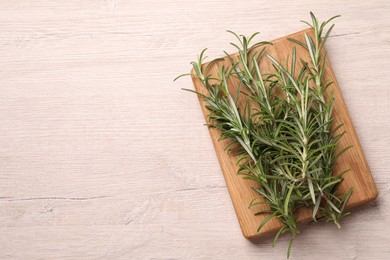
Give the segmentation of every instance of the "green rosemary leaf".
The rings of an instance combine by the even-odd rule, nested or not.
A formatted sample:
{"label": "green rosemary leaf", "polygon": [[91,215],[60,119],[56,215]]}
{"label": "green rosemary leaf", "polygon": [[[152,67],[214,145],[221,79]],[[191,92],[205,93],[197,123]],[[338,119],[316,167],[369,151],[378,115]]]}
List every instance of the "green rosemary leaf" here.
{"label": "green rosemary leaf", "polygon": [[288,248],[287,254],[287,258],[291,257],[290,256],[290,254],[293,242],[295,238],[296,237],[291,237]]}
{"label": "green rosemary leaf", "polygon": [[316,202],[314,188],[312,180],[310,178],[306,181],[308,181],[309,191],[310,189],[310,195],[312,199],[314,205],[315,203],[316,205]]}
{"label": "green rosemary leaf", "polygon": [[332,200],[328,200],[326,201],[337,213],[341,213],[339,209],[330,201]]}
{"label": "green rosemary leaf", "polygon": [[321,194],[319,194],[317,198],[317,200],[313,209],[312,213],[312,217],[315,222],[317,222],[316,216],[320,205],[321,203]]}
{"label": "green rosemary leaf", "polygon": [[251,204],[247,207],[250,208],[254,207],[252,206],[261,205],[269,205],[269,203],[267,202],[255,202]]}
{"label": "green rosemary leaf", "polygon": [[248,208],[250,208],[255,205],[265,204],[269,204],[269,202],[265,201],[256,202],[256,200],[262,199],[262,197],[255,197],[249,204]]}
{"label": "green rosemary leaf", "polygon": [[173,81],[175,81],[180,78],[186,76],[190,76],[193,74],[189,73],[184,73],[186,74],[182,74],[176,77]]}
{"label": "green rosemary leaf", "polygon": [[335,200],[339,203],[342,203],[341,199],[338,198],[335,194],[329,193],[328,192],[328,196],[332,197],[330,198]]}
{"label": "green rosemary leaf", "polygon": [[310,27],[311,28],[313,28],[313,26],[309,23],[303,20],[300,20],[300,22],[304,23]]}
{"label": "green rosemary leaf", "polygon": [[282,226],[276,234],[273,240],[272,246],[274,247],[276,244],[277,240],[281,234],[283,234],[288,228],[285,226],[283,226],[283,228]]}
{"label": "green rosemary leaf", "polygon": [[284,211],[287,216],[288,214],[289,207],[288,207],[290,202],[290,198],[294,188],[294,184],[292,184],[289,189],[288,193],[285,200],[284,207]]}
{"label": "green rosemary leaf", "polygon": [[259,34],[260,34],[260,32],[256,32],[254,33],[250,36],[248,40],[248,45],[253,39],[253,38]]}
{"label": "green rosemary leaf", "polygon": [[262,228],[270,219],[276,215],[277,215],[277,212],[274,212],[274,213],[266,217],[259,226],[257,230],[258,233]]}
{"label": "green rosemary leaf", "polygon": [[321,51],[330,34],[334,27],[334,23],[328,30],[326,34],[323,38],[319,48],[319,51]]}
{"label": "green rosemary leaf", "polygon": [[329,187],[337,184],[341,182],[343,180],[341,179],[341,178],[334,181],[330,182],[321,188],[324,190]]}
{"label": "green rosemary leaf", "polygon": [[279,180],[285,180],[286,178],[278,176],[270,175],[263,174],[265,175],[262,175],[268,179]]}
{"label": "green rosemary leaf", "polygon": [[224,61],[224,58],[217,58],[213,60],[208,63],[205,70],[208,71],[210,67],[214,64],[218,62]]}
{"label": "green rosemary leaf", "polygon": [[343,201],[342,205],[340,209],[341,212],[343,212],[348,201],[353,191],[353,190],[352,186],[344,196],[342,200]]}
{"label": "green rosemary leaf", "polygon": [[205,98],[207,98],[207,96],[197,91],[195,91],[191,89],[182,88],[182,90],[194,93],[201,96]]}
{"label": "green rosemary leaf", "polygon": [[234,35],[240,43],[242,45],[243,44],[240,37],[234,32],[230,30],[228,30],[226,31]]}
{"label": "green rosemary leaf", "polygon": [[318,35],[318,23],[317,19],[313,13],[311,11],[310,14],[312,21],[312,27],[313,27],[315,31],[315,35]]}
{"label": "green rosemary leaf", "polygon": [[288,40],[297,44],[301,46],[306,49],[308,49],[307,45],[300,41],[293,38],[288,38]]}
{"label": "green rosemary leaf", "polygon": [[337,16],[334,16],[329,19],[325,22],[324,22],[321,24],[319,34],[322,35],[323,30],[328,23],[335,19],[342,16],[338,15],[335,15]]}
{"label": "green rosemary leaf", "polygon": [[292,54],[291,69],[291,75],[293,75],[294,77],[295,73],[296,57],[296,49],[294,46]]}
{"label": "green rosemary leaf", "polygon": [[257,212],[254,214],[256,215],[269,214],[274,212],[271,210],[265,210]]}
{"label": "green rosemary leaf", "polygon": [[315,67],[316,66],[316,62],[315,55],[316,57],[314,50],[314,44],[311,38],[312,37],[309,37],[305,32],[305,37],[309,52],[311,59]]}
{"label": "green rosemary leaf", "polygon": [[[250,49],[253,49],[262,45],[273,45],[273,43],[271,42],[265,41],[261,41],[263,42],[259,42],[253,45],[252,45]],[[249,41],[248,42],[249,44]]]}
{"label": "green rosemary leaf", "polygon": [[314,154],[320,151],[325,150],[329,148],[332,148],[336,146],[338,144],[334,143],[330,143],[330,144],[325,145],[311,151],[310,154]]}
{"label": "green rosemary leaf", "polygon": [[348,150],[354,146],[352,145],[350,145],[346,147],[336,154],[335,157],[336,158],[340,157],[340,156]]}
{"label": "green rosemary leaf", "polygon": [[339,174],[335,176],[331,176],[336,178],[338,178],[336,177],[342,178],[343,175],[348,172],[352,170],[351,168],[346,170],[345,170]]}
{"label": "green rosemary leaf", "polygon": [[241,138],[237,136],[236,138],[237,140],[242,146],[250,156],[255,163],[256,161],[256,159],[250,149]]}

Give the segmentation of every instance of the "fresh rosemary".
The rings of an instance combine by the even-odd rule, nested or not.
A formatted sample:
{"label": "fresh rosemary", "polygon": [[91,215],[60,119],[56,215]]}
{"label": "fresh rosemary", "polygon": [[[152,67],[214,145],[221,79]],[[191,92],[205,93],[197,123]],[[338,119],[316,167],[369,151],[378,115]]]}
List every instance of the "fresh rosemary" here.
{"label": "fresh rosemary", "polygon": [[[293,47],[291,61],[288,58],[285,66],[271,55],[265,53],[267,42],[260,42],[250,45],[257,33],[248,38],[230,31],[238,40],[239,44],[230,43],[238,49],[238,62],[229,56],[231,67],[219,67],[218,78],[213,78],[208,72],[211,65],[216,63],[219,59],[213,61],[203,67],[205,49],[200,55],[197,61],[191,63],[197,76],[207,90],[207,94],[197,93],[202,96],[207,103],[210,121],[209,126],[220,130],[222,139],[230,139],[227,151],[238,155],[239,173],[245,178],[255,181],[258,185],[252,189],[260,195],[252,201],[249,206],[266,204],[268,209],[257,213],[268,215],[258,228],[258,232],[271,218],[276,217],[283,225],[276,234],[273,241],[273,247],[279,236],[287,232],[291,234],[287,257],[289,257],[292,243],[300,231],[297,225],[297,208],[304,207],[311,207],[313,222],[334,222],[340,229],[340,220],[349,213],[343,211],[352,192],[352,188],[344,194],[336,194],[337,187],[343,179],[343,173],[334,176],[333,167],[337,158],[350,147],[346,147],[339,152],[338,142],[344,133],[340,131],[342,124],[336,125],[332,114],[334,103],[333,93],[325,94],[332,82],[324,80],[326,57],[324,46],[334,25],[330,26],[325,33],[325,28],[336,16],[320,24],[314,15],[310,12],[312,23],[304,22],[314,30],[314,38],[306,34],[304,43],[293,39],[288,39],[308,50],[308,60],[300,60],[303,69],[297,70],[296,51]],[[259,59],[265,54],[273,64],[273,72],[264,75],[260,72]],[[230,76],[239,79],[240,84],[236,93],[230,93],[228,84]],[[238,98],[245,100],[244,109],[240,110],[238,106]]]}

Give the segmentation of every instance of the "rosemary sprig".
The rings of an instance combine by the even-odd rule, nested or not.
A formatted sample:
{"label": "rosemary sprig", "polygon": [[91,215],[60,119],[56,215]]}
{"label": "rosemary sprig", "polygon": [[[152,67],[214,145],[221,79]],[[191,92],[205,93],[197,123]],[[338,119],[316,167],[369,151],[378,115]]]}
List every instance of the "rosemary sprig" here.
{"label": "rosemary sprig", "polygon": [[[334,25],[325,32],[325,28],[336,16],[320,24],[311,12],[312,24],[305,22],[314,30],[314,39],[305,33],[305,43],[291,38],[290,40],[308,50],[308,60],[301,60],[302,69],[296,74],[297,63],[295,47],[293,48],[291,61],[287,60],[285,66],[269,54],[267,56],[273,65],[274,71],[266,75],[262,74],[259,64],[260,57],[264,55],[268,42],[261,42],[251,45],[252,41],[258,32],[248,38],[230,31],[237,39],[239,44],[232,43],[238,50],[237,62],[230,56],[231,65],[227,67],[219,67],[217,78],[212,78],[208,71],[209,67],[217,61],[210,62],[207,67],[203,65],[205,49],[199,56],[197,61],[191,63],[197,76],[207,90],[207,95],[190,90],[202,96],[207,103],[206,107],[209,111],[210,126],[220,130],[222,139],[230,139],[230,145],[225,149],[238,156],[239,174],[257,183],[253,190],[261,196],[250,203],[249,207],[261,204],[267,205],[269,209],[256,213],[267,215],[259,226],[258,231],[272,218],[276,217],[283,225],[273,239],[273,246],[281,234],[288,232],[292,235],[287,253],[289,257],[293,241],[300,231],[296,223],[296,214],[298,207],[311,207],[313,221],[334,222],[338,228],[340,220],[349,213],[343,212],[353,189],[340,196],[336,194],[337,187],[346,171],[338,175],[334,175],[333,168],[336,159],[350,147],[347,147],[338,152],[339,141],[345,132],[339,134],[342,124],[336,126],[332,115],[334,104],[333,93],[326,94],[331,82],[324,81],[326,58],[324,46]],[[231,77],[239,80],[240,85],[233,97],[228,81]],[[238,105],[239,96],[245,100],[245,106],[241,111]]]}

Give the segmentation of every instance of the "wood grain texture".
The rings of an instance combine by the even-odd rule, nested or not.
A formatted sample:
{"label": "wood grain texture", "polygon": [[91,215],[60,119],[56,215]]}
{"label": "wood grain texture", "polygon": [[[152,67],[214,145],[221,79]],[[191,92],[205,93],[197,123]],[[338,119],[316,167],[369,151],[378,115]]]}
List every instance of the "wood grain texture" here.
{"label": "wood grain texture", "polygon": [[191,78],[172,83],[176,75],[190,71],[189,62],[205,47],[209,47],[209,57],[220,57],[222,49],[233,52],[227,43],[232,40],[226,28],[246,35],[260,30],[262,39],[274,39],[305,28],[299,19],[308,19],[310,9],[321,19],[342,14],[328,42],[327,50],[379,192],[379,199],[360,210],[353,210],[353,214],[343,222],[340,232],[332,225],[304,225],[301,236],[294,241],[291,259],[390,259],[390,171],[388,165],[390,158],[390,90],[388,86],[390,62],[390,3],[386,1],[306,1],[224,1],[220,0],[144,1],[50,1],[46,0],[26,1],[3,0],[0,6],[0,259],[273,259],[285,259],[288,237],[282,237],[275,249],[270,246],[271,238],[254,244],[242,237],[213,146],[195,95],[180,91],[181,87],[192,88]]}
{"label": "wood grain texture", "polygon": [[[331,65],[330,59],[328,57],[323,78],[324,82],[334,82],[326,92],[328,98],[331,92],[335,100],[333,115],[335,119],[335,125],[344,124],[337,134],[346,131],[339,142],[338,152],[349,146],[353,146],[340,156],[335,165],[334,174],[338,175],[346,170],[351,169],[344,176],[344,180],[337,189],[340,194],[344,194],[352,187],[354,191],[347,204],[347,209],[363,205],[375,199],[378,193],[365,157],[354,128]],[[257,229],[267,216],[263,214],[255,216],[255,212],[270,209],[264,205],[247,208],[253,199],[259,196],[251,187],[257,187],[256,182],[243,179],[242,176],[236,176],[239,169],[237,162],[239,158],[227,153],[226,148],[231,140],[219,140],[221,135],[220,129],[209,128],[210,134],[235,210],[243,235],[249,239],[255,239],[268,234],[276,232],[283,226],[274,216],[258,233]],[[314,39],[313,30],[307,29],[272,41],[272,45],[267,45],[263,54],[259,60],[259,66],[262,74],[273,73],[272,62],[265,55],[269,54],[284,64],[287,58],[292,56],[292,49],[296,47],[296,60],[309,60],[309,51],[287,39],[291,38],[305,43],[305,33]],[[230,57],[223,57],[223,60],[214,63],[205,73],[210,74],[212,78],[218,78],[218,68],[223,67],[227,68],[231,67]],[[207,96],[208,92],[192,68],[191,72],[195,90]],[[312,220],[311,208],[301,208],[298,214],[298,223],[304,223]],[[235,96],[239,83],[239,79],[231,78],[228,81],[230,94]],[[206,107],[208,103],[202,97],[198,96],[203,113],[207,123],[210,112]],[[245,108],[245,101],[238,102],[238,107],[242,112]],[[234,62],[238,62],[238,53],[230,54]],[[302,65],[297,63],[296,73],[301,70]],[[207,67],[208,63],[203,66]]]}

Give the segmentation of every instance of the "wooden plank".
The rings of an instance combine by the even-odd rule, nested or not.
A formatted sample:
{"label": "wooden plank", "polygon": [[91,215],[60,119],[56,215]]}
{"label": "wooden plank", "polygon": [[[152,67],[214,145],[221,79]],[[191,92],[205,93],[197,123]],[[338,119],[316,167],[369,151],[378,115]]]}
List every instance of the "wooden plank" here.
{"label": "wooden plank", "polygon": [[[354,146],[341,156],[336,163],[334,173],[338,174],[347,169],[351,169],[351,171],[345,174],[344,180],[338,189],[342,193],[353,187],[354,191],[346,207],[351,208],[361,205],[373,200],[377,197],[377,190],[359,141],[354,128],[347,108],[343,99],[341,91],[336,79],[329,58],[325,70],[324,79],[329,80],[334,82],[328,90],[328,95],[332,90],[335,98],[334,116],[337,123],[344,123],[344,129],[347,133],[341,138],[339,150],[350,145]],[[258,234],[257,230],[258,226],[266,216],[263,215],[255,216],[254,213],[266,207],[260,206],[249,209],[248,206],[251,200],[259,194],[252,191],[251,187],[256,186],[255,182],[242,179],[241,177],[236,175],[238,168],[236,164],[237,158],[228,154],[224,150],[229,140],[218,141],[221,132],[211,127],[209,130],[222,170],[236,213],[243,235],[249,239],[254,239],[269,233],[277,231],[281,226],[280,222],[275,218],[271,219],[262,229]],[[304,32],[313,35],[313,31],[308,29],[274,40],[272,45],[267,46],[265,51],[281,61],[285,61],[289,55],[291,58],[292,47],[296,47],[297,53],[297,61],[301,58],[307,59],[309,54],[306,49],[286,39],[290,37],[304,42]],[[302,208],[298,214],[298,222],[308,222],[311,218],[311,210],[307,208]],[[264,54],[259,62],[263,74],[271,71],[271,62]],[[217,76],[218,66],[222,65],[229,66],[230,62],[226,56],[224,60],[215,65],[211,66],[210,70],[211,76]],[[193,77],[194,86],[197,91],[203,93],[207,92],[204,88],[199,79]],[[230,92],[235,93],[238,84],[238,80],[230,78],[229,80]],[[202,110],[206,120],[209,112],[205,107],[206,103],[202,98],[199,98]],[[231,56],[236,60],[237,54]]]}

